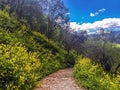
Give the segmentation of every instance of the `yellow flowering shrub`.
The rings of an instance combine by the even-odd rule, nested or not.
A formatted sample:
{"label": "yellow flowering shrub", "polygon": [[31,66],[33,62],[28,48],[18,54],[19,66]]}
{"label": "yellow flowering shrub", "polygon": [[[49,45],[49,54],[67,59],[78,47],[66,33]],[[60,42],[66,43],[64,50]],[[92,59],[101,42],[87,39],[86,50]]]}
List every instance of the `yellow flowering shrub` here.
{"label": "yellow flowering shrub", "polygon": [[27,49],[23,46],[19,44],[14,45],[10,45],[0,44],[0,90],[28,90],[33,87],[33,86],[38,78],[40,78],[39,74],[37,72],[41,64],[40,63],[38,59],[37,58],[37,53],[35,53],[27,52]]}
{"label": "yellow flowering shrub", "polygon": [[89,90],[120,90],[120,75],[115,76],[113,75],[107,74],[109,73],[104,72],[100,65],[93,63],[89,58],[85,58],[79,57],[76,64],[74,68],[74,72],[73,73],[75,78],[79,79],[78,80],[83,86]]}
{"label": "yellow flowering shrub", "polygon": [[[15,16],[11,16],[6,12],[0,10],[0,90],[28,90],[33,87],[34,83],[39,79],[39,80],[52,73],[62,68],[68,67],[67,66],[67,53],[62,46],[61,48],[57,45],[60,45],[51,40],[50,39],[48,40],[46,36],[35,30],[31,30],[26,20],[22,19],[18,20]],[[19,42],[25,45],[15,44]],[[69,57],[68,60],[70,60]]]}

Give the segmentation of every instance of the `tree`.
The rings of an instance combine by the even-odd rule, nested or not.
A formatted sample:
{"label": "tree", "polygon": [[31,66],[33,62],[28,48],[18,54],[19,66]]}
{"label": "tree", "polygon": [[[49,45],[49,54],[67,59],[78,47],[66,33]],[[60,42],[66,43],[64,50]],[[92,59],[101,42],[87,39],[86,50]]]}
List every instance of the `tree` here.
{"label": "tree", "polygon": [[60,35],[61,35],[64,24],[67,24],[69,21],[68,9],[66,8],[62,0],[44,0],[44,4],[42,6],[45,14],[48,16],[47,21],[47,36],[48,38],[52,38],[53,35],[56,28],[55,29],[56,26],[61,28],[59,28],[60,30]]}
{"label": "tree", "polygon": [[[96,34],[91,37],[93,38],[89,38],[88,36],[88,40],[84,43],[86,44],[83,44],[83,55],[84,55],[101,64],[101,65],[104,69],[105,70],[109,72],[110,72],[112,67],[116,61],[117,60],[119,60],[119,48],[117,48],[115,43],[113,43],[113,40],[115,40],[115,38],[118,38],[112,33],[105,33],[103,28],[102,30],[101,28],[100,33],[101,34]],[[118,67],[117,66],[115,72],[118,70],[119,64]]]}
{"label": "tree", "polygon": [[120,67],[120,62],[116,68],[115,67],[115,72],[113,73],[117,74],[117,72]]}
{"label": "tree", "polygon": [[77,54],[81,54],[82,44],[84,44],[84,43],[87,39],[86,34],[88,33],[85,31],[81,31],[78,33],[77,31],[73,32],[70,31],[72,30],[68,30],[68,32],[66,32],[65,36],[64,34],[63,44],[64,44],[66,49],[68,52],[69,55],[69,51],[72,49],[76,50]]}
{"label": "tree", "polygon": [[[9,10],[7,11],[11,14],[17,15],[18,19],[24,18],[27,22],[28,23],[31,30],[35,30],[40,32],[44,34],[49,38],[51,39],[55,39],[61,37],[63,33],[63,29],[62,25],[67,24],[69,21],[69,17],[68,10],[65,6],[62,0],[0,0],[0,4],[1,8],[5,9],[6,6],[9,6]],[[56,22],[57,18],[58,20],[60,16],[63,20],[63,22],[59,24],[59,23]],[[57,33],[59,33],[59,37],[56,37],[53,35]]]}

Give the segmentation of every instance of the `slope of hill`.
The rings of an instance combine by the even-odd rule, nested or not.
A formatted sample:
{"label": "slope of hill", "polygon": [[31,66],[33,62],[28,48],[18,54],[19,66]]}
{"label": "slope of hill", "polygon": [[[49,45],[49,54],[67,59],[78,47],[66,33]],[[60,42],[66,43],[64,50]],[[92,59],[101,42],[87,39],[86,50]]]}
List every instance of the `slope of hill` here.
{"label": "slope of hill", "polygon": [[32,30],[30,30],[25,20],[16,20],[18,19],[13,16],[10,16],[9,14],[5,12],[0,10],[0,69],[1,67],[0,74],[0,79],[1,83],[0,84],[0,88],[1,90],[5,90],[10,88],[12,89],[27,90],[33,87],[37,81],[37,80],[41,79],[46,76],[53,72],[57,71],[59,69],[64,68],[68,66],[67,61],[69,58],[66,51],[56,43],[54,41],[50,40],[40,33],[36,31]]}

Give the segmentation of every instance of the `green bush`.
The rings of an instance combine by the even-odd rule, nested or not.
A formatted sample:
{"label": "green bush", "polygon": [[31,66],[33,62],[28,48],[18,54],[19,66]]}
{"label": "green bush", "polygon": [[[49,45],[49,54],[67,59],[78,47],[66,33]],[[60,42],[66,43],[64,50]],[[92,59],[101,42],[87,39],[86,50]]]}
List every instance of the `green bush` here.
{"label": "green bush", "polygon": [[18,39],[15,37],[16,36],[8,31],[6,31],[0,30],[0,45],[2,43],[3,44],[7,44],[14,43],[18,42]]}
{"label": "green bush", "polygon": [[7,12],[0,10],[0,29],[8,30],[12,32],[18,28],[20,26],[19,23],[15,17],[10,16]]}
{"label": "green bush", "polygon": [[[35,52],[37,52],[39,57],[39,61],[41,62],[41,66],[38,73],[40,73],[41,76],[40,79],[60,69],[65,67],[66,64],[64,63],[65,61],[65,57],[63,52],[62,54],[62,48],[61,50],[57,47],[59,46],[54,46],[57,44],[51,40],[47,41],[49,40],[43,35],[38,32],[35,32],[35,30],[32,34],[31,32],[31,35],[25,35],[22,33],[26,32],[23,30],[24,31],[20,31],[15,33],[18,38],[22,39],[20,40],[26,47],[27,49],[28,47],[28,51]],[[24,35],[22,36],[19,35],[22,35],[22,34]],[[47,47],[45,46],[50,46],[48,47]],[[48,48],[50,47],[51,47],[52,48]],[[50,43],[51,42],[53,43]]]}
{"label": "green bush", "polygon": [[76,64],[74,68],[74,72],[72,73],[74,73],[74,77],[77,78],[80,83],[82,83],[83,86],[90,90],[120,90],[120,75],[116,76],[116,77],[113,75],[109,75],[109,74],[104,72],[101,66],[92,62],[90,59],[86,58],[79,57]]}
{"label": "green bush", "polygon": [[64,60],[64,57],[62,57],[58,54],[60,53],[56,53],[56,55],[54,55],[50,52],[52,51],[47,50],[43,48],[42,47],[41,54],[39,54],[39,59],[41,63],[41,67],[39,73],[40,73],[42,77],[40,78],[42,78],[60,69],[65,67],[65,64],[61,62]]}
{"label": "green bush", "polygon": [[21,45],[18,44],[14,45],[8,45],[0,44],[0,90],[28,90],[34,86],[36,81],[36,79],[37,81],[39,77],[40,79],[40,75],[37,73],[39,68],[40,68],[40,63],[38,59],[37,58],[37,54],[35,53],[28,52],[30,53],[28,53],[26,48]]}
{"label": "green bush", "polygon": [[[31,29],[28,24],[24,19],[18,19],[18,20],[14,17],[10,16],[9,14],[5,12],[0,10],[0,90],[28,90],[34,86],[37,81],[54,72],[62,68],[64,68],[69,65],[65,64],[71,59],[73,60],[72,55],[68,57],[67,58],[67,53],[62,46],[62,48],[61,49],[58,45],[58,44],[51,40],[47,40],[49,39],[44,35]],[[19,42],[25,46],[23,46],[15,43],[19,43]],[[37,56],[36,54],[37,52]]]}
{"label": "green bush", "polygon": [[76,57],[77,57],[75,53],[77,53],[73,50],[70,50],[69,56],[66,52],[65,57],[65,61],[64,62],[66,65],[66,67],[73,67],[75,64]]}

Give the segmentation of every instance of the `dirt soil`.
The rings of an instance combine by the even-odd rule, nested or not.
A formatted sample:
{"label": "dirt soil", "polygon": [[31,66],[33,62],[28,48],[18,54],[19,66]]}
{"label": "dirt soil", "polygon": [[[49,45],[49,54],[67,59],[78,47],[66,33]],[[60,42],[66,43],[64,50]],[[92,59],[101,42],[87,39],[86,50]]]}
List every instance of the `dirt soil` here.
{"label": "dirt soil", "polygon": [[72,76],[72,68],[68,68],[70,69],[66,69],[60,70],[50,75],[44,79],[43,80],[41,86],[36,87],[34,90],[84,90],[80,85],[78,86],[75,81],[73,77]]}

